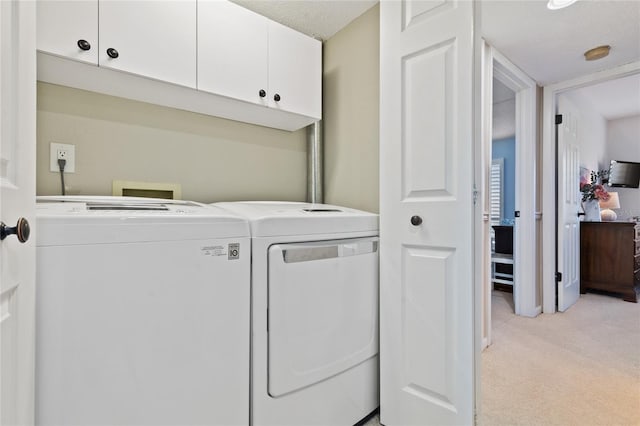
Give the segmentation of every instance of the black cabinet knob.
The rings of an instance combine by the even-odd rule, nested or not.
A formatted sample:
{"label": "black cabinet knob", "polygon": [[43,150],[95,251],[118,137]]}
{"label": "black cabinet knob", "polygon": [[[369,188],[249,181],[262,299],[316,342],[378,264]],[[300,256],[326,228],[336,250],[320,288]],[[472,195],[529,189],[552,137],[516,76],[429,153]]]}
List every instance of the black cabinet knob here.
{"label": "black cabinet knob", "polygon": [[276,93],[274,96],[274,101],[276,101],[277,102],[281,100],[281,99],[280,95]]}
{"label": "black cabinet knob", "polygon": [[262,89],[259,91],[259,95],[262,99],[263,98],[266,96],[266,91]]}
{"label": "black cabinet knob", "polygon": [[77,44],[80,49],[84,51],[87,51],[91,49],[91,46],[89,42],[83,39],[81,39],[77,41]]}
{"label": "black cabinet knob", "polygon": [[421,217],[419,216],[415,215],[411,217],[410,221],[413,226],[417,226],[421,225],[423,221]]}
{"label": "black cabinet knob", "polygon": [[7,236],[15,234],[21,243],[28,241],[30,233],[30,227],[27,219],[23,218],[19,218],[17,223],[15,227],[9,227],[4,223],[0,221],[0,240],[4,240]]}
{"label": "black cabinet knob", "polygon": [[106,52],[109,57],[114,59],[119,57],[119,54],[117,50],[113,48],[108,48]]}

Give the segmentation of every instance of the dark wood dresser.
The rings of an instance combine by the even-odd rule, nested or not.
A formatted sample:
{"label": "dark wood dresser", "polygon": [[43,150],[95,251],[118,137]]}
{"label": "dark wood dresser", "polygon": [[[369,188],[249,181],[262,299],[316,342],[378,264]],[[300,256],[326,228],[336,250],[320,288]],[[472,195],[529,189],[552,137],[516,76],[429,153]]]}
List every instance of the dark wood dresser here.
{"label": "dark wood dresser", "polygon": [[594,289],[622,295],[625,301],[637,302],[640,294],[640,223],[634,222],[580,222],[580,246],[581,294],[590,289]]}

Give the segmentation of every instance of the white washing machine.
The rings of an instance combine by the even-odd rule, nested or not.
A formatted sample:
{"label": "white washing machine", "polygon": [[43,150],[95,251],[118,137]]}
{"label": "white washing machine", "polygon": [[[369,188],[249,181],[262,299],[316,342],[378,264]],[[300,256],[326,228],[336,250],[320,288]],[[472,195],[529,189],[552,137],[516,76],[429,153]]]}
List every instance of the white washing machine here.
{"label": "white washing machine", "polygon": [[251,420],[253,425],[320,425],[327,426],[355,424],[378,407],[378,215],[336,206],[292,203],[240,202],[214,204],[250,219],[252,240],[252,379]]}
{"label": "white washing machine", "polygon": [[250,239],[247,221],[224,210],[194,203],[163,200],[99,197],[39,197],[37,205],[37,287],[36,425],[247,425],[249,421]]}

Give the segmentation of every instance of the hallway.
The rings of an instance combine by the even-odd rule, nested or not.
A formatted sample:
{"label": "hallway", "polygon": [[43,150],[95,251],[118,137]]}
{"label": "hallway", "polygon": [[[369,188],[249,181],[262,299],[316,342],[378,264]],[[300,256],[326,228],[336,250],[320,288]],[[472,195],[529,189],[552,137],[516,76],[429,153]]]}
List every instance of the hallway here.
{"label": "hallway", "polygon": [[482,400],[479,424],[486,426],[507,425],[640,425],[640,304],[625,302],[618,298],[594,294],[582,295],[577,303],[566,312],[534,318],[517,317],[513,313],[511,294],[494,291],[492,302],[493,308],[493,344],[482,353]]}

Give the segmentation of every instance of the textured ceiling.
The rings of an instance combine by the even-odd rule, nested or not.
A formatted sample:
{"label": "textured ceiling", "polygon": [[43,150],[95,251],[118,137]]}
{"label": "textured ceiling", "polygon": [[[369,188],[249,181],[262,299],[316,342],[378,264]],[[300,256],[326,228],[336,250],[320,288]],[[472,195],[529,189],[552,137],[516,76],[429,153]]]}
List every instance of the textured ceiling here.
{"label": "textured ceiling", "polygon": [[[564,9],[553,11],[546,8],[547,0],[479,0],[482,37],[542,86],[582,76],[605,69],[640,60],[640,0],[581,0]],[[236,3],[267,17],[323,41],[328,39],[378,2],[377,0],[231,0]],[[612,87],[601,89],[591,96],[600,107],[601,113],[607,118],[633,114],[638,103],[638,91],[632,80],[624,80]],[[586,50],[602,44],[610,44],[612,48],[609,56],[601,60],[589,62],[584,60],[583,54]]]}
{"label": "textured ceiling", "polygon": [[[479,0],[482,34],[485,39],[541,85],[562,81],[634,61],[640,60],[640,0],[580,0],[568,8],[552,11],[546,8],[547,0]],[[374,5],[378,0],[231,0],[236,3],[299,31],[322,40],[326,40]],[[583,54],[586,50],[602,44],[612,45],[610,56],[601,60],[589,62],[584,60]]]}
{"label": "textured ceiling", "polygon": [[[562,81],[638,60],[640,59],[640,0],[582,0],[564,9],[553,11],[546,8],[546,0],[528,0],[508,1],[484,0],[480,3],[482,35],[485,39],[541,85]],[[589,62],[584,60],[583,54],[586,50],[604,44],[612,45],[610,55],[602,60]]]}
{"label": "textured ceiling", "polygon": [[257,0],[230,0],[235,3],[289,27],[323,41],[328,39],[378,2],[377,0]]}

